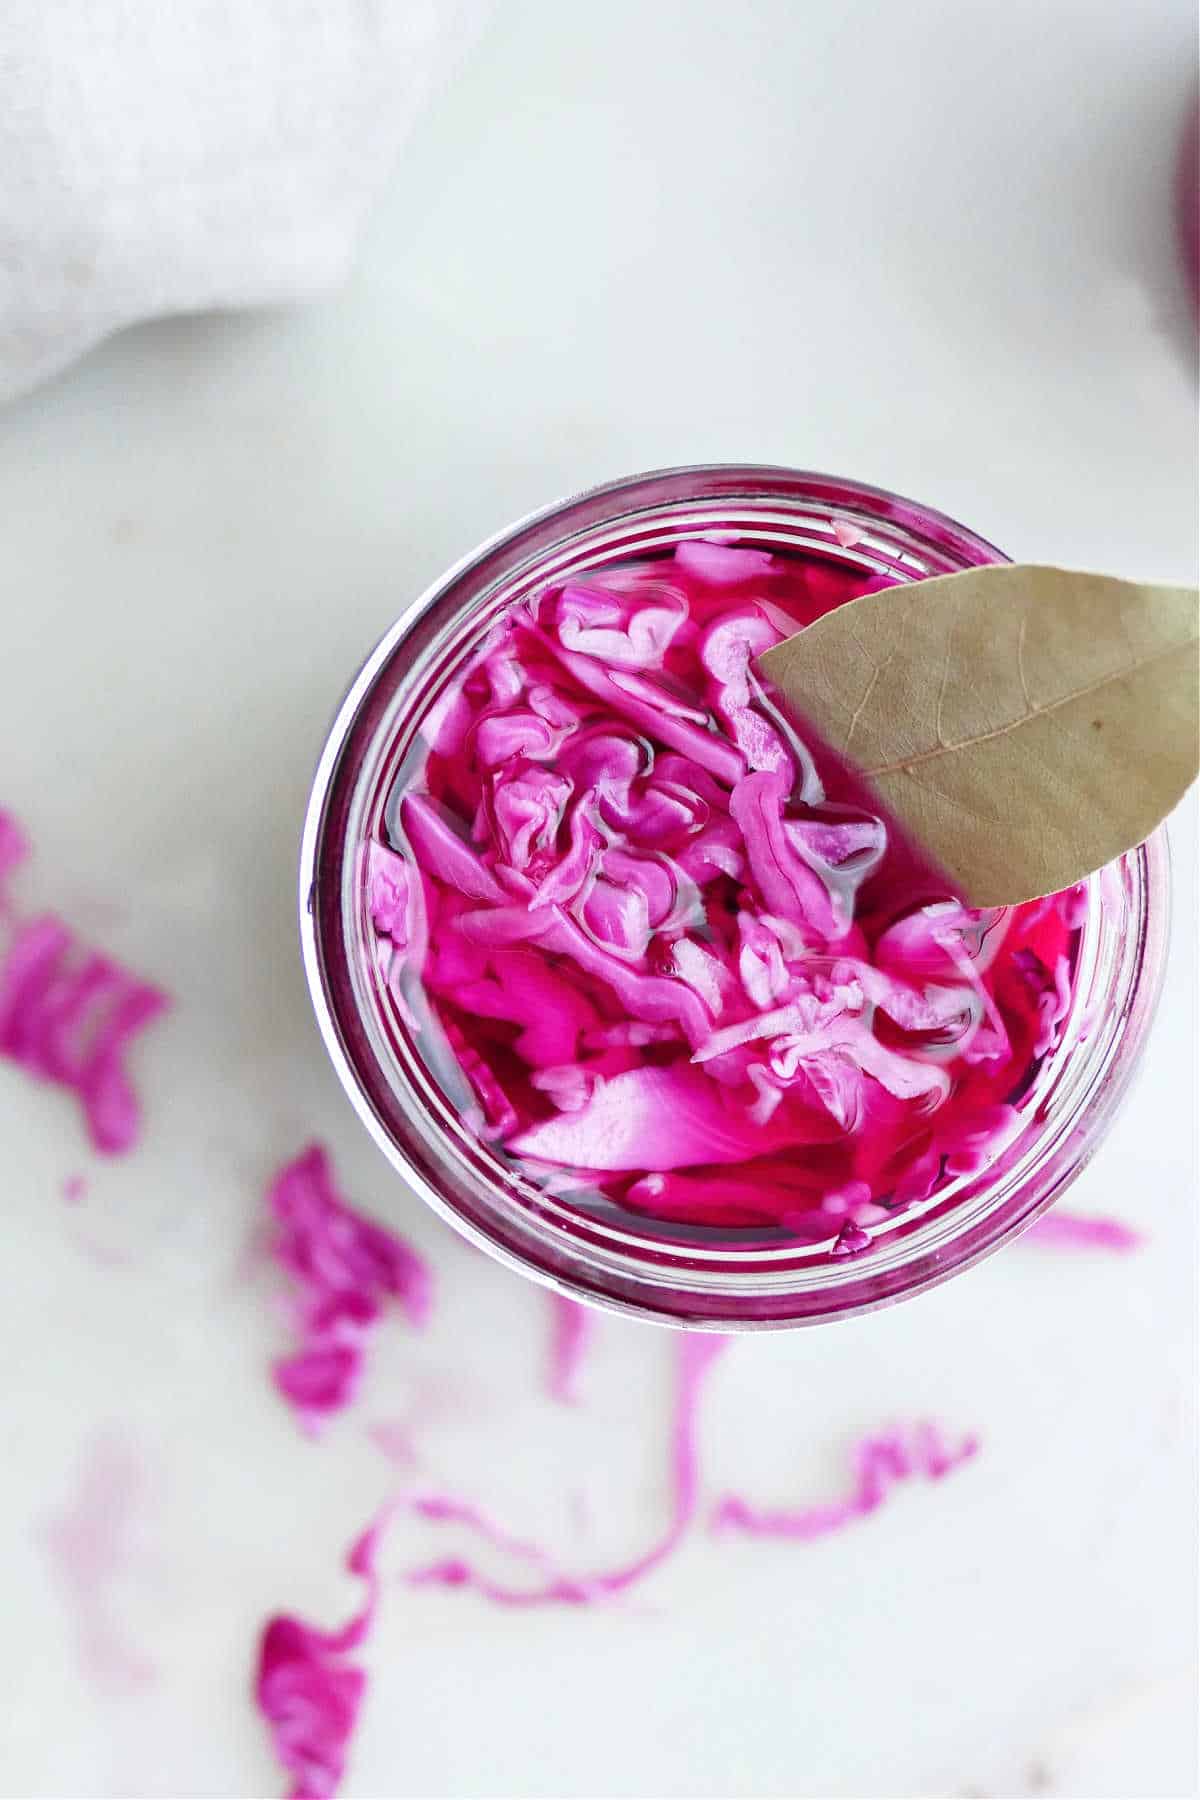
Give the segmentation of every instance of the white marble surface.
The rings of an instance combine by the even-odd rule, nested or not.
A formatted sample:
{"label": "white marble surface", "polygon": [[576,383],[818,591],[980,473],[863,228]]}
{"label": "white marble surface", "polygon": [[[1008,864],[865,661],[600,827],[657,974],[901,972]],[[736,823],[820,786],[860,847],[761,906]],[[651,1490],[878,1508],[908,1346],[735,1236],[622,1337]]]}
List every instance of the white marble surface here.
{"label": "white marble surface", "polygon": [[[1187,0],[715,4],[528,4],[503,7],[477,58],[411,145],[347,293],[311,311],[172,323],[132,332],[0,417],[0,798],[30,825],[37,859],[21,889],[171,988],[178,1004],[135,1057],[149,1128],[136,1157],[104,1165],[89,1153],[73,1103],[0,1064],[3,1631],[0,1635],[0,1790],[9,1795],[262,1795],[282,1786],[246,1691],[257,1624],[280,1604],[335,1622],[356,1598],[338,1558],[394,1479],[364,1426],[384,1416],[415,1419],[424,1478],[456,1486],[592,1565],[646,1541],[661,1518],[668,1338],[606,1321],[577,1412],[542,1399],[543,1296],[464,1249],[397,1190],[324,1063],[298,969],[292,902],[295,844],[311,761],[341,684],[408,595],[487,531],[565,490],[640,466],[747,456],[843,471],[926,498],[1017,554],[1160,578],[1195,579],[1195,361],[1166,188],[1193,55]],[[867,1321],[734,1345],[717,1370],[703,1422],[706,1491],[736,1483],[779,1503],[836,1491],[849,1439],[885,1419],[930,1413],[984,1437],[978,1462],[939,1488],[910,1489],[853,1534],[805,1549],[695,1539],[651,1587],[608,1612],[496,1613],[467,1595],[386,1588],[349,1795],[1182,1795],[1195,1793],[1195,810],[1174,820],[1178,901],[1169,986],[1138,1089],[1072,1204],[1138,1222],[1150,1243],[1129,1259],[1016,1247],[930,1296]],[[282,1336],[269,1274],[244,1255],[269,1169],[315,1134],[329,1141],[350,1194],[410,1232],[437,1260],[442,1302],[428,1338],[386,1330],[361,1405],[316,1445],[301,1439],[265,1378]],[[75,1618],[36,1533],[105,1440],[122,1445],[141,1472],[111,1623],[156,1666],[137,1692],[110,1693],[81,1666]],[[428,1533],[405,1523],[388,1544],[389,1571],[429,1550]],[[60,1184],[76,1170],[91,1183],[83,1205],[67,1207]]]}

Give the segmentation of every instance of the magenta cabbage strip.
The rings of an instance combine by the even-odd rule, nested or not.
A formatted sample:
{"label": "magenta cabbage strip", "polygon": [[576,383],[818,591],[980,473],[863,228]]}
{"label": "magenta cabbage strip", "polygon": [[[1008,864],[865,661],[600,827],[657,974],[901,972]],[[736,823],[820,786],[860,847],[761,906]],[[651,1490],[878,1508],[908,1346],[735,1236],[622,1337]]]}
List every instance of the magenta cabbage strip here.
{"label": "magenta cabbage strip", "polygon": [[792,630],[884,580],[831,565],[698,538],[661,560],[614,566],[541,591],[503,617],[456,686],[440,696],[388,802],[386,832],[364,848],[363,881],[381,983],[456,1106],[504,1159],[580,1211],[638,1216],[661,1232],[791,1240],[852,1258],[870,1250],[873,1228],[995,1160],[1022,1126],[1015,1102],[1060,1039],[1070,1007],[1079,892],[987,914],[963,907],[882,817],[859,783],[777,707],[753,660]]}
{"label": "magenta cabbage strip", "polygon": [[[124,1154],[136,1144],[141,1124],[140,1108],[123,1060],[130,1042],[168,1007],[165,994],[102,954],[84,949],[70,927],[49,913],[26,921],[14,917],[6,901],[0,911],[12,920],[6,943],[0,946],[0,1053],[37,1079],[67,1088],[80,1099],[92,1145],[103,1154]],[[9,816],[0,812],[0,881],[27,853],[27,841]]]}
{"label": "magenta cabbage strip", "polygon": [[327,1800],[335,1794],[344,1773],[348,1743],[356,1723],[365,1688],[365,1674],[359,1665],[345,1658],[363,1645],[373,1621],[379,1591],[374,1558],[385,1518],[377,1521],[354,1543],[346,1559],[347,1570],[367,1582],[367,1597],[362,1608],[337,1632],[325,1632],[287,1614],[270,1618],[261,1635],[254,1688],[256,1704],[268,1723],[278,1758],[293,1779],[288,1800]]}
{"label": "magenta cabbage strip", "polygon": [[547,1376],[547,1387],[551,1397],[563,1403],[573,1403],[577,1398],[577,1384],[581,1365],[596,1324],[596,1316],[591,1309],[565,1295],[552,1291],[548,1296],[551,1319],[551,1330]]}
{"label": "magenta cabbage strip", "polygon": [[273,1222],[272,1252],[295,1286],[295,1320],[302,1347],[274,1364],[273,1375],[277,1388],[308,1426],[345,1406],[352,1397],[362,1370],[366,1339],[389,1299],[397,1303],[415,1328],[425,1325],[432,1301],[432,1276],[427,1262],[399,1237],[349,1207],[337,1190],[326,1150],[314,1143],[276,1174],[266,1195]]}
{"label": "magenta cabbage strip", "polygon": [[671,1441],[672,1518],[665,1534],[656,1545],[626,1567],[582,1579],[561,1575],[548,1553],[500,1528],[478,1507],[448,1495],[428,1494],[390,1503],[349,1552],[347,1567],[369,1584],[364,1606],[337,1632],[325,1632],[289,1615],[272,1616],[261,1634],[254,1686],[255,1700],[270,1729],[278,1757],[293,1779],[288,1800],[331,1800],[344,1774],[348,1746],[359,1714],[366,1683],[361,1665],[346,1659],[365,1642],[374,1618],[380,1588],[375,1564],[379,1538],[395,1511],[402,1507],[431,1524],[465,1526],[493,1548],[541,1573],[543,1584],[523,1590],[492,1582],[463,1559],[446,1560],[410,1573],[408,1585],[471,1586],[494,1603],[510,1607],[555,1603],[586,1604],[623,1592],[662,1563],[677,1546],[696,1515],[699,1483],[696,1418],[704,1376],[726,1340],[694,1335],[681,1343]]}
{"label": "magenta cabbage strip", "polygon": [[[16,819],[0,807],[0,884],[4,881],[11,871],[27,858],[29,851],[28,839]],[[5,898],[0,888],[0,904]]]}
{"label": "magenta cabbage strip", "polygon": [[[698,1407],[706,1373],[727,1340],[698,1334],[686,1337],[680,1346],[670,1452],[672,1503],[670,1522],[661,1538],[633,1561],[616,1569],[580,1577],[558,1572],[538,1585],[515,1587],[494,1581],[465,1558],[449,1557],[410,1572],[409,1585],[472,1588],[492,1604],[514,1608],[553,1604],[588,1605],[617,1596],[645,1578],[670,1557],[681,1543],[697,1513],[699,1480],[696,1429]],[[473,1526],[488,1542],[508,1549],[531,1562],[545,1565],[545,1555],[535,1547],[506,1537],[471,1508],[451,1501],[441,1501],[442,1514],[425,1514]]]}
{"label": "magenta cabbage strip", "polygon": [[[447,1494],[426,1494],[411,1498],[403,1504],[417,1517],[431,1523],[457,1525],[467,1528],[489,1545],[502,1553],[542,1569],[553,1569],[553,1559],[539,1546],[529,1540],[516,1537],[495,1522],[478,1506]],[[410,1576],[410,1584],[419,1584]]]}
{"label": "magenta cabbage strip", "polygon": [[1083,1216],[1055,1209],[1037,1220],[1025,1234],[1025,1241],[1048,1247],[1079,1250],[1098,1249],[1120,1254],[1129,1253],[1142,1247],[1146,1240],[1143,1234],[1123,1222],[1112,1218]]}
{"label": "magenta cabbage strip", "polygon": [[935,1426],[927,1422],[906,1430],[896,1429],[866,1438],[856,1449],[853,1457],[854,1484],[849,1494],[838,1501],[792,1510],[760,1510],[737,1495],[728,1496],[713,1510],[712,1529],[733,1528],[752,1535],[807,1541],[834,1533],[878,1510],[894,1486],[917,1477],[938,1480],[977,1454],[978,1441],[972,1436],[950,1446]]}
{"label": "magenta cabbage strip", "polygon": [[156,1679],[155,1665],[126,1635],[118,1621],[114,1589],[137,1565],[134,1541],[137,1516],[143,1510],[144,1471],[133,1446],[112,1433],[92,1440],[85,1448],[74,1497],[66,1509],[40,1523],[37,1538],[54,1571],[73,1618],[81,1663],[97,1689],[123,1695],[146,1687]]}

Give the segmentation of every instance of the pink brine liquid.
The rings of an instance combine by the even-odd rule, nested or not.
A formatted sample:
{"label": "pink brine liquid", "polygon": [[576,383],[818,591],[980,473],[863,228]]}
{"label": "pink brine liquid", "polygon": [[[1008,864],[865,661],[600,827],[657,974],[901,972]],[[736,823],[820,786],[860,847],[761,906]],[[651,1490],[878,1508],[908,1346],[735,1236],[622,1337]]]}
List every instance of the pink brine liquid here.
{"label": "pink brine liquid", "polygon": [[896,833],[849,771],[838,768],[756,674],[753,659],[801,625],[885,581],[818,557],[779,556],[723,540],[695,538],[663,558],[618,564],[539,592],[506,614],[457,685],[438,699],[397,779],[386,810],[386,839],[368,845],[362,871],[382,979],[448,1097],[500,1157],[560,1202],[677,1237],[826,1244],[836,1256],[868,1250],[872,1226],[986,1166],[1017,1134],[1017,1100],[1057,1041],[1070,1006],[1075,939],[1086,902],[1080,890],[1004,911],[972,912]]}

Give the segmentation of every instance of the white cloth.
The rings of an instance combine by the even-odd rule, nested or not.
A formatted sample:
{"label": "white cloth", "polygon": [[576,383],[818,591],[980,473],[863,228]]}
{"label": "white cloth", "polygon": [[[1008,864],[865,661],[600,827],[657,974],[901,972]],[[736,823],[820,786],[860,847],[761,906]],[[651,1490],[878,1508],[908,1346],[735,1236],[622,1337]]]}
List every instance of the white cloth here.
{"label": "white cloth", "polygon": [[151,315],[285,302],[320,294],[345,276],[364,217],[414,119],[480,20],[489,0],[0,0],[0,399],[35,383],[115,329]]}

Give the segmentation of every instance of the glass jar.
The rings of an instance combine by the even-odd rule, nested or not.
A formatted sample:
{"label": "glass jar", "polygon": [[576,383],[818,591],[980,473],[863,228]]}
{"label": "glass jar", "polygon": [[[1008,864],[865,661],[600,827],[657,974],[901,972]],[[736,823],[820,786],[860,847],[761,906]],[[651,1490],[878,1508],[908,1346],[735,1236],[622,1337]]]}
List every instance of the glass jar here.
{"label": "glass jar", "polygon": [[378,969],[362,871],[363,846],[379,829],[389,791],[431,705],[472,658],[498,615],[542,585],[629,558],[653,556],[700,532],[731,531],[746,545],[823,559],[873,575],[915,580],[1006,558],[974,533],[922,505],[852,482],[784,468],[722,465],[657,472],[609,484],[539,512],[484,543],[411,604],[369,656],[338,712],[317,768],[302,840],[300,882],[302,951],[318,1022],[335,1067],[362,1121],[407,1185],[470,1240],[510,1266],[573,1296],[661,1322],[718,1330],[789,1326],[863,1312],[920,1291],[977,1261],[1019,1232],[1056,1200],[1093,1155],[1130,1083],[1161,986],[1170,880],[1163,832],[1089,880],[1071,1008],[1059,1046],[1044,1058],[1020,1099],[1021,1133],[984,1172],[948,1182],[929,1199],[874,1229],[871,1253],[860,1259],[830,1259],[827,1246],[784,1244],[738,1248],[674,1241],[661,1224],[628,1216],[617,1223],[583,1217],[538,1187],[471,1131],[426,1068],[418,1036],[396,1008]]}

